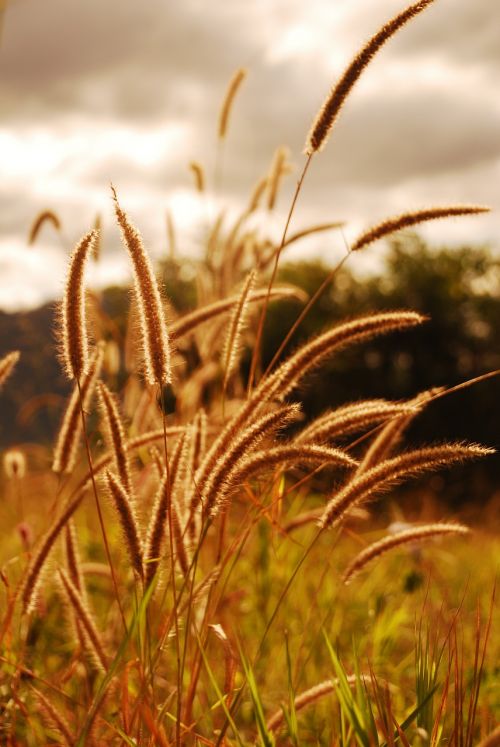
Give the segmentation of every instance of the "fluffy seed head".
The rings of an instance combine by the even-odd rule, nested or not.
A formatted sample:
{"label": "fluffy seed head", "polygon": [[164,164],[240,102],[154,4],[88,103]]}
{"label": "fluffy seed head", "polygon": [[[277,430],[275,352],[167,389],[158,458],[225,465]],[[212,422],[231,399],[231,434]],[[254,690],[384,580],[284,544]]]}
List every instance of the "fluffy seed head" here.
{"label": "fluffy seed head", "polygon": [[321,518],[319,523],[322,528],[330,526],[335,522],[341,519],[347,510],[352,506],[357,505],[373,496],[382,492],[400,481],[428,470],[450,465],[459,462],[492,454],[494,450],[475,444],[453,443],[413,450],[384,461],[366,472],[357,475],[330,499]]}
{"label": "fluffy seed head", "polygon": [[130,498],[120,480],[112,472],[106,471],[106,481],[110,496],[117,512],[133,568],[139,577],[143,578],[144,573],[143,564],[143,552],[138,523],[134,508]]}
{"label": "fluffy seed head", "polygon": [[5,474],[8,479],[19,479],[25,476],[26,470],[26,459],[24,453],[17,449],[11,449],[4,453],[3,460],[3,465]]}
{"label": "fluffy seed head", "polygon": [[13,370],[19,359],[20,355],[20,351],[12,351],[3,357],[0,361],[0,391],[3,386],[13,371]]}
{"label": "fluffy seed head", "polygon": [[134,274],[134,290],[140,318],[146,379],[149,384],[165,385],[171,382],[170,352],[169,341],[165,317],[161,296],[151,263],[143,245],[142,238],[119,205],[116,194],[112,187],[117,219],[122,232],[123,239],[132,261]]}
{"label": "fluffy seed head", "polygon": [[383,26],[366,44],[355,57],[331,91],[328,97],[314,120],[306,142],[305,151],[308,155],[312,155],[323,147],[344,103],[352,89],[364,70],[378,51],[390,37],[394,35],[401,27],[431,4],[434,0],[421,0],[411,5]]}
{"label": "fluffy seed head", "polygon": [[[56,473],[70,473],[73,469],[76,459],[77,451],[80,440],[82,429],[80,406],[80,393],[77,386],[75,386],[65,411],[58,434],[55,447],[52,468]],[[100,341],[90,359],[88,369],[81,380],[80,385],[83,409],[88,410],[101,369],[104,352],[104,343]]]}
{"label": "fluffy seed head", "polygon": [[466,526],[455,524],[436,523],[419,527],[414,527],[391,536],[387,536],[379,541],[372,544],[359,553],[349,566],[344,573],[343,578],[344,583],[348,584],[352,579],[356,575],[370,562],[396,547],[438,536],[454,534],[467,534],[469,530]]}
{"label": "fluffy seed head", "polygon": [[60,231],[61,227],[61,223],[57,215],[52,211],[47,210],[40,213],[35,219],[30,229],[28,240],[28,244],[33,245],[37,237],[43,224],[47,222],[51,223],[55,230]]}
{"label": "fluffy seed head", "polygon": [[254,398],[257,400],[277,398],[282,399],[294,389],[307,372],[320,363],[335,350],[339,349],[345,346],[370,339],[378,335],[401,329],[412,327],[425,321],[425,317],[413,311],[390,311],[357,318],[353,320],[339,324],[332,329],[315,338],[301,348],[268,377],[263,379],[259,385],[254,391]]}
{"label": "fluffy seed head", "polygon": [[454,205],[456,206],[436,207],[405,213],[401,215],[389,218],[378,224],[361,234],[351,247],[351,251],[357,251],[382,238],[395,232],[427,221],[456,216],[462,216],[479,214],[490,211],[488,207],[472,205]]}
{"label": "fluffy seed head", "polygon": [[83,375],[87,370],[89,357],[88,346],[88,337],[85,308],[84,273],[86,262],[94,246],[97,236],[97,231],[91,231],[82,238],[71,255],[68,275],[61,310],[61,323],[62,357],[66,373],[70,379],[80,380]]}
{"label": "fluffy seed head", "polygon": [[243,68],[239,68],[234,74],[229,83],[227,91],[221,109],[219,118],[218,133],[219,139],[224,139],[226,135],[228,126],[230,112],[236,95],[247,74],[247,70]]}

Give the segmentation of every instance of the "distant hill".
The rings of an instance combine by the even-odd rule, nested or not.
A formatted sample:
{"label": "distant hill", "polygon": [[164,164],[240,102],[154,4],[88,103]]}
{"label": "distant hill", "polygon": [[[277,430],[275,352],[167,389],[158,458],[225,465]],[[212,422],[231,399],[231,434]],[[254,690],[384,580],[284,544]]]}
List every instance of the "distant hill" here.
{"label": "distant hill", "polygon": [[0,356],[12,350],[21,350],[21,355],[14,374],[7,383],[1,395],[0,446],[4,448],[9,445],[22,442],[49,443],[58,426],[64,399],[70,390],[69,384],[62,372],[57,356],[57,347],[54,334],[55,304],[47,304],[33,311],[10,314],[0,311]]}

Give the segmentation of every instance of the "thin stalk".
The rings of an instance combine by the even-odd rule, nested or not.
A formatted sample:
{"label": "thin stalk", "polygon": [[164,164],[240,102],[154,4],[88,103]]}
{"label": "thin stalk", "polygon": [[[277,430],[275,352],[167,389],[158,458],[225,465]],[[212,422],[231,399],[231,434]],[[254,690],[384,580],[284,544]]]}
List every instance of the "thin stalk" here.
{"label": "thin stalk", "polygon": [[276,362],[291,338],[300,324],[326,288],[331,282],[336,274],[342,267],[349,257],[351,253],[350,249],[347,254],[342,259],[327,276],[307,303],[297,318],[281,343],[278,349],[274,355],[264,374],[264,378]]}
{"label": "thin stalk", "polygon": [[265,301],[260,316],[255,344],[249,376],[247,395],[249,396],[252,390],[253,385],[260,354],[260,346],[262,339],[263,329],[268,307],[272,288],[276,277],[280,256],[286,240],[287,233],[299,194],[313,155],[313,153],[309,153],[306,160],[303,170],[297,184],[285,225],[281,241],[277,251]]}
{"label": "thin stalk", "polygon": [[177,675],[177,693],[176,730],[176,747],[181,747],[180,735],[182,692],[182,684],[183,674],[181,664],[179,633],[179,626],[177,602],[177,596],[175,580],[175,560],[173,531],[171,487],[166,428],[166,424],[164,394],[164,388],[159,381],[162,416],[163,438],[165,457],[167,482],[168,508],[169,545],[171,564],[171,575],[173,602],[174,624],[175,629],[176,651]]}
{"label": "thin stalk", "polygon": [[85,445],[90,474],[97,511],[102,534],[107,558],[110,569],[113,584],[117,603],[124,627],[125,632],[127,633],[127,627],[123,609],[121,604],[119,591],[110,552],[109,545],[105,528],[95,479],[91,454],[86,427],[86,423],[83,405],[83,401],[79,376],[77,382],[80,404],[80,408]]}

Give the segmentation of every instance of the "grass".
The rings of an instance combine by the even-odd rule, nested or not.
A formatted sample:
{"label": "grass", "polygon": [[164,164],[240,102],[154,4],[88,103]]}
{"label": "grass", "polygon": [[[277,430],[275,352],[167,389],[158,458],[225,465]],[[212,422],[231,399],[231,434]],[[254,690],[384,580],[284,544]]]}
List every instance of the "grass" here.
{"label": "grass", "polygon": [[[419,393],[408,403],[369,402],[334,414],[328,423],[301,424],[298,387],[312,370],[342,349],[390,333],[403,334],[426,319],[408,309],[355,318],[329,329],[265,372],[260,371],[260,340],[269,302],[295,289],[273,289],[276,270],[311,157],[321,148],[352,86],[381,45],[407,21],[432,3],[416,2],[377,33],[348,68],[318,116],[280,245],[274,246],[247,227],[256,197],[225,235],[220,225],[208,240],[206,260],[200,264],[200,309],[172,323],[142,239],[113,194],[117,220],[134,268],[134,299],[126,334],[96,345],[97,319],[108,321],[95,293],[92,313],[86,314],[84,267],[98,238],[95,230],[79,242],[70,262],[60,330],[64,366],[75,387],[63,421],[56,462],[50,449],[16,446],[6,454],[0,519],[5,529],[0,559],[3,603],[0,615],[0,738],[4,744],[245,745],[449,745],[471,747],[486,739],[498,722],[499,704],[495,683],[500,647],[495,631],[495,578],[500,558],[500,543],[489,529],[415,545],[415,539],[466,533],[456,520],[412,510],[410,518],[388,527],[388,507],[401,514],[396,485],[423,472],[490,455],[493,449],[462,443],[405,446],[404,435],[409,423],[439,394]],[[381,223],[361,236],[347,255],[402,226],[440,217],[484,211],[473,205],[415,211]],[[217,147],[220,163],[232,104],[243,75],[237,73],[224,103]],[[2,397],[15,385],[15,351],[0,360]],[[283,175],[274,162],[267,180],[271,210]],[[241,350],[253,347],[250,375],[245,381],[240,370]],[[114,371],[102,365],[108,346],[116,357],[117,343],[121,359]],[[349,567],[357,572],[348,586],[342,580]],[[391,491],[384,504],[374,502],[381,492]],[[317,292],[306,306],[293,330],[318,296]]]}

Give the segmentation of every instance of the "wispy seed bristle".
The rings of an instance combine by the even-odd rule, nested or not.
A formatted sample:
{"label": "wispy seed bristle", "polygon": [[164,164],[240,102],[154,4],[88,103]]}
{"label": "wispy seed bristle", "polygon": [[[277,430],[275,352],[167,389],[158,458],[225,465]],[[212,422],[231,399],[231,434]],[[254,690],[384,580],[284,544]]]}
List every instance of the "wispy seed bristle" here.
{"label": "wispy seed bristle", "polygon": [[469,532],[468,527],[458,524],[454,524],[436,523],[419,527],[414,527],[391,536],[387,536],[365,548],[362,552],[358,554],[343,574],[343,582],[347,584],[370,562],[391,550],[397,547],[434,537],[443,535],[456,534],[465,534]]}
{"label": "wispy seed bristle", "polygon": [[117,219],[122,232],[123,239],[132,261],[134,273],[134,282],[135,296],[140,316],[146,379],[149,384],[165,385],[171,382],[170,352],[168,335],[164,310],[160,293],[150,260],[146,252],[140,235],[119,205],[116,194],[112,187]]}
{"label": "wispy seed bristle", "polygon": [[448,217],[474,215],[489,212],[489,207],[472,205],[436,207],[405,213],[397,216],[389,218],[372,227],[358,237],[351,247],[351,251],[357,251],[382,238],[400,230],[425,222],[444,218]]}
{"label": "wispy seed bristle", "polygon": [[371,38],[354,58],[330,93],[313,122],[310,132],[306,141],[305,151],[309,156],[323,147],[345,101],[364,70],[369,64],[375,55],[388,39],[392,37],[401,27],[431,4],[434,0],[420,0],[407,8],[388,22]]}
{"label": "wispy seed bristle", "polygon": [[230,112],[237,92],[247,75],[247,70],[244,68],[240,68],[233,75],[229,83],[219,116],[218,135],[219,139],[224,139],[227,133]]}
{"label": "wispy seed bristle", "polygon": [[71,255],[68,276],[61,308],[61,326],[62,358],[65,370],[69,378],[79,381],[86,372],[88,368],[89,353],[88,348],[88,335],[86,317],[84,283],[84,272],[86,263],[95,243],[97,232],[91,231],[82,238]]}

